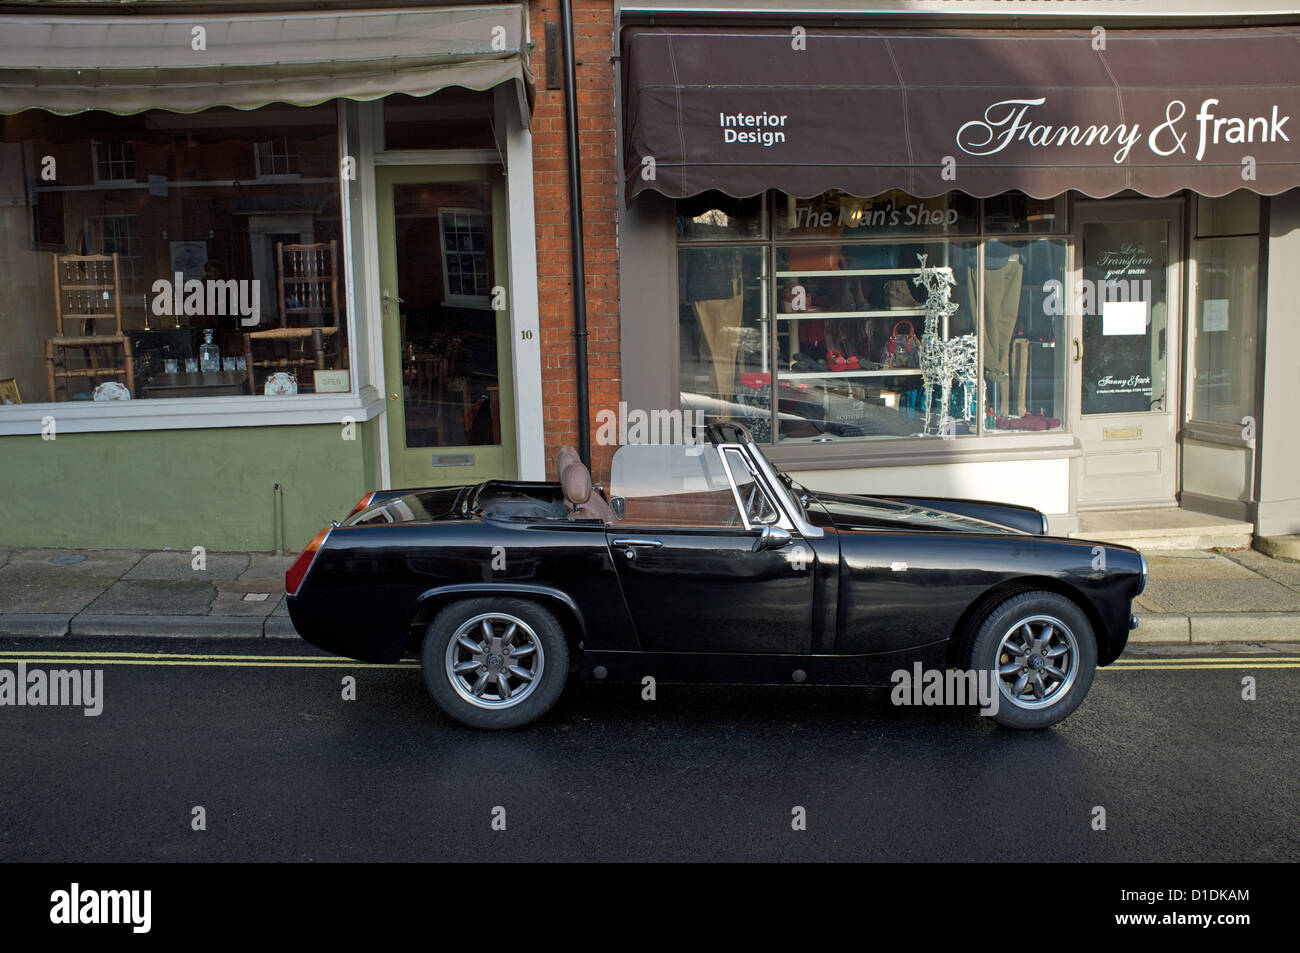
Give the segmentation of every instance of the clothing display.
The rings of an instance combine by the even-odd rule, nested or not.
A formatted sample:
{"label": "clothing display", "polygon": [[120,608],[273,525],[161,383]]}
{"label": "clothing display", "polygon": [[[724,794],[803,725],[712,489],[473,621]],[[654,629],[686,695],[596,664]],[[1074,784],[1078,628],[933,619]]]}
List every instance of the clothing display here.
{"label": "clothing display", "polygon": [[[1023,267],[1016,252],[1004,243],[990,240],[985,247],[984,300],[984,368],[986,376],[996,383],[1006,383],[1009,379],[1009,347],[1019,313],[1023,271]],[[971,301],[976,301],[977,277],[973,269],[967,272]]]}
{"label": "clothing display", "polygon": [[735,365],[740,343],[739,329],[743,319],[743,293],[740,252],[734,249],[704,249],[687,259],[689,265],[682,269],[683,299],[692,303],[699,327],[712,360],[714,383],[714,395],[724,400],[730,400],[735,394]]}

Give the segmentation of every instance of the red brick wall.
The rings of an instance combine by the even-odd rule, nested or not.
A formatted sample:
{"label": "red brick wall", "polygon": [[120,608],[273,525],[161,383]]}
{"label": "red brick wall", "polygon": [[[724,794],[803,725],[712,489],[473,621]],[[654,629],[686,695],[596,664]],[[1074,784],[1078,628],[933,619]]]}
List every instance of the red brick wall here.
{"label": "red brick wall", "polygon": [[[614,50],[612,1],[608,0],[573,0],[579,137],[584,225],[590,410],[589,431],[594,436],[594,416],[602,407],[617,408],[620,392],[618,261],[616,226],[617,180],[614,98],[617,65],[609,59]],[[555,453],[565,444],[577,444],[576,407],[576,364],[574,352],[567,147],[563,90],[546,90],[545,23],[561,21],[557,0],[530,2],[530,25],[534,48],[531,64],[538,88],[532,126],[533,132],[543,398],[548,472],[553,474]],[[615,448],[596,446],[593,438],[593,473],[597,482],[607,482],[610,459]]]}

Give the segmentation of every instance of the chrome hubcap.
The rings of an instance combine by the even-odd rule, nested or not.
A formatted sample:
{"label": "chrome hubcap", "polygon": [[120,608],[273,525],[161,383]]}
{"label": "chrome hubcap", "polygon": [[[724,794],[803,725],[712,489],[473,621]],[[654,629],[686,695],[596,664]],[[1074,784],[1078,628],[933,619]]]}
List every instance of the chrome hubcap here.
{"label": "chrome hubcap", "polygon": [[493,709],[512,707],[520,703],[532,693],[543,672],[544,654],[538,635],[521,619],[502,611],[474,616],[459,627],[448,644],[445,660],[445,670],[452,687],[461,698],[477,707]]}
{"label": "chrome hubcap", "polygon": [[1019,707],[1027,709],[1040,709],[1049,707],[1067,695],[1076,678],[1079,665],[1077,640],[1068,626],[1057,617],[1036,615],[1017,621],[1004,635],[999,644],[997,656],[1000,689],[1004,698]]}

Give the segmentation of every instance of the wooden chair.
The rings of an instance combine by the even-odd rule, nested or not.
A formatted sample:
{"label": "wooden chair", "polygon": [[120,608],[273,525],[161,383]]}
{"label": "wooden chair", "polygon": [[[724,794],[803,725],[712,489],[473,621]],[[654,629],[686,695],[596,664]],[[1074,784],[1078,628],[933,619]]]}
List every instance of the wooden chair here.
{"label": "wooden chair", "polygon": [[[55,301],[55,336],[46,340],[45,351],[50,402],[59,400],[59,390],[62,383],[64,401],[74,399],[71,380],[87,379],[92,389],[98,381],[121,379],[134,398],[135,388],[132,345],[122,326],[118,254],[108,255],[62,255],[53,257]],[[68,367],[68,350],[81,351],[83,366]],[[112,333],[98,333],[97,323],[113,321]],[[76,334],[65,334],[64,321],[79,322]]]}
{"label": "wooden chair", "polygon": [[[330,344],[339,333],[337,254],[337,240],[326,243],[300,244],[276,243],[276,260],[280,327],[244,333],[244,337],[250,393],[256,394],[255,373],[259,368],[271,373],[276,370],[293,369],[300,371],[328,368]],[[256,358],[255,346],[262,343],[283,346],[274,357]]]}

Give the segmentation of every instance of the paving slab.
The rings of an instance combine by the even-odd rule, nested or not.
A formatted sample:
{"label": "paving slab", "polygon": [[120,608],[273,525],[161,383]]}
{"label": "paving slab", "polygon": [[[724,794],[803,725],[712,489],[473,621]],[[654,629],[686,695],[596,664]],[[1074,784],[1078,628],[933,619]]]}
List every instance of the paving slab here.
{"label": "paving slab", "polygon": [[1300,592],[1259,576],[1245,578],[1185,580],[1166,581],[1153,575],[1143,596],[1166,611],[1188,614],[1211,612],[1272,612],[1285,611],[1300,612]]}
{"label": "paving slab", "polygon": [[82,613],[72,619],[69,628],[69,636],[148,637],[257,638],[262,636],[263,623],[261,617],[239,617],[212,615],[139,615]]}
{"label": "paving slab", "polygon": [[194,568],[195,555],[190,552],[157,552],[148,554],[126,573],[123,578],[135,580],[188,580],[227,581],[235,579],[247,570],[250,558],[247,553],[206,553],[203,559],[204,568],[200,570]]}
{"label": "paving slab", "polygon": [[61,613],[2,613],[0,617],[0,636],[23,637],[60,637],[66,635],[69,629],[69,614]]}
{"label": "paving slab", "polygon": [[194,580],[182,581],[156,580],[124,580],[115,583],[85,609],[86,613],[94,615],[208,615],[217,590],[210,582]]}
{"label": "paving slab", "polygon": [[3,568],[8,561],[11,551],[7,549],[0,549],[0,568]]}
{"label": "paving slab", "polygon": [[1229,558],[1246,568],[1273,581],[1293,589],[1300,591],[1300,562],[1294,562],[1284,559],[1275,558],[1254,550],[1234,551]]}
{"label": "paving slab", "polygon": [[1151,577],[1162,582],[1169,581],[1197,581],[1207,579],[1254,579],[1255,573],[1250,568],[1225,555],[1206,552],[1192,551],[1183,556],[1165,553],[1148,555],[1148,565]]}
{"label": "paving slab", "polygon": [[[278,603],[279,595],[274,592],[268,593],[264,590],[247,589],[243,584],[236,582],[216,583],[217,594],[210,607],[210,614],[236,616],[263,617],[270,615]],[[245,596],[251,592],[268,595],[264,601],[246,601]]]}
{"label": "paving slab", "polygon": [[[3,571],[25,568],[56,568],[70,576],[102,577],[119,578],[141,560],[146,554],[137,550],[79,550],[34,548],[30,549],[12,549]],[[81,560],[61,565],[51,564],[50,559],[61,559],[73,556],[85,556]]]}
{"label": "paving slab", "polygon": [[283,591],[285,574],[298,556],[279,556],[268,554],[253,553],[250,557],[250,563],[245,572],[238,577],[239,582],[270,580],[276,580],[276,590]]}
{"label": "paving slab", "polygon": [[0,569],[0,613],[63,613],[69,615],[82,610],[114,583],[114,577],[94,577],[66,573],[63,567],[29,565],[22,567],[11,564]]}

